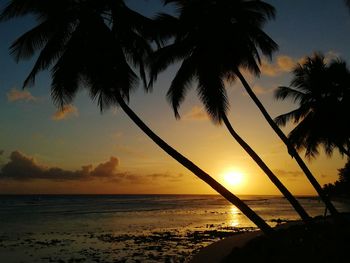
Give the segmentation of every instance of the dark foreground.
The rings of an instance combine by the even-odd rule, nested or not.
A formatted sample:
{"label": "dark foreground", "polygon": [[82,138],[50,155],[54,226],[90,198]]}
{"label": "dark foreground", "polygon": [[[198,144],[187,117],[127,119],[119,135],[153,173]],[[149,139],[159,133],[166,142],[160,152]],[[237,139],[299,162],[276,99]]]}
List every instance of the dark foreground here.
{"label": "dark foreground", "polygon": [[276,231],[271,237],[264,236],[260,236],[250,241],[244,246],[240,248],[234,248],[230,254],[222,261],[223,263],[236,262],[241,262],[278,263],[282,262],[287,263],[303,262],[334,263],[338,262],[345,263],[350,262],[350,227],[349,220],[342,222],[322,219],[310,226],[300,225],[296,225]]}

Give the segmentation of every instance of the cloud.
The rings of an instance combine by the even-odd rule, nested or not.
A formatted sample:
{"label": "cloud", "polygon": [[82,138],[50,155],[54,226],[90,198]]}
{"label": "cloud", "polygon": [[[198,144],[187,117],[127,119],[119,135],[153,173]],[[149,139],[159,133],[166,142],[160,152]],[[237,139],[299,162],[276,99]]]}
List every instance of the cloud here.
{"label": "cloud", "polygon": [[274,171],[274,172],[277,176],[291,178],[295,178],[303,175],[303,173],[299,171],[290,171],[281,169],[277,169],[275,170]]}
{"label": "cloud", "polygon": [[294,59],[288,56],[284,55],[285,56],[279,56],[277,57],[277,61],[276,63],[279,68],[280,71],[283,72],[287,72],[291,71],[294,67],[297,61]]}
{"label": "cloud", "polygon": [[97,177],[109,177],[112,175],[114,175],[119,164],[119,162],[118,158],[112,156],[111,158],[110,156],[110,160],[104,163],[99,164],[92,172],[91,170],[91,175]]}
{"label": "cloud", "polygon": [[155,181],[161,179],[167,179],[171,181],[175,181],[180,179],[183,175],[161,174],[150,174],[146,175],[134,174],[119,170],[119,159],[113,156],[108,160],[99,164],[95,167],[91,164],[82,166],[80,169],[72,171],[63,169],[58,167],[49,167],[36,161],[33,157],[27,156],[19,151],[13,151],[10,156],[10,160],[3,166],[0,172],[0,180],[29,181],[37,180],[64,181],[81,181],[102,180],[114,182],[124,182],[143,183],[151,181]]}
{"label": "cloud", "polygon": [[285,55],[281,55],[276,58],[276,62],[271,64],[266,60],[262,60],[261,71],[262,74],[267,76],[274,77],[287,72],[290,72],[297,63],[298,63],[299,59],[295,59],[289,56]]}
{"label": "cloud", "polygon": [[117,169],[119,162],[116,157],[112,157],[107,161],[98,165],[94,168],[91,164],[83,166],[79,170],[71,171],[56,167],[49,167],[39,163],[35,159],[24,154],[18,151],[13,151],[10,156],[10,161],[3,166],[0,175],[0,179],[24,180],[25,181],[37,179],[44,179],[58,181],[81,180],[89,180],[99,178],[114,178],[120,175],[117,171]]}
{"label": "cloud", "polygon": [[75,117],[79,116],[79,114],[78,109],[74,106],[70,104],[69,105],[65,105],[60,109],[55,112],[52,117],[53,120],[58,121],[68,118],[72,116],[76,116]]}
{"label": "cloud", "polygon": [[184,114],[183,119],[186,120],[209,120],[209,117],[205,110],[202,107],[198,106],[194,106],[190,111]]}
{"label": "cloud", "polygon": [[[278,76],[284,73],[287,73],[292,71],[295,66],[299,63],[304,63],[307,56],[311,56],[310,55],[304,56],[300,58],[293,58],[287,55],[279,55],[281,56],[277,56],[275,63],[270,63],[266,60],[262,59],[261,69],[261,73],[264,75],[272,77]],[[340,55],[341,54],[335,51],[331,50],[325,53],[324,54],[326,63],[329,63],[331,60],[339,58]]]}
{"label": "cloud", "polygon": [[32,95],[29,91],[25,90],[17,90],[16,88],[12,88],[7,94],[7,99],[9,102],[22,101],[35,101],[38,99]]}
{"label": "cloud", "polygon": [[262,94],[260,95],[270,93],[275,89],[273,88],[267,88],[257,84],[253,86],[253,90],[255,94]]}
{"label": "cloud", "polygon": [[183,174],[174,175],[166,173],[165,174],[159,173],[153,173],[155,174],[150,174],[145,176],[147,177],[154,180],[163,179],[170,179],[172,181],[179,181],[183,176]]}
{"label": "cloud", "polygon": [[325,62],[328,63],[332,60],[337,59],[339,58],[341,54],[338,52],[331,50],[329,51],[325,54]]}

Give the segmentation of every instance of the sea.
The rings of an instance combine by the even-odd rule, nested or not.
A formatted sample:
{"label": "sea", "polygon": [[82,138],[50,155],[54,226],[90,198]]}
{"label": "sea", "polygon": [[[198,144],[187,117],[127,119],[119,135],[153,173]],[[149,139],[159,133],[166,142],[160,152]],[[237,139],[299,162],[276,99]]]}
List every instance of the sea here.
{"label": "sea", "polygon": [[[244,232],[257,230],[256,226],[251,222],[234,206],[220,196],[216,195],[19,195],[0,195],[0,261],[6,263],[35,262],[186,262],[203,247],[228,236]],[[283,222],[299,220],[299,217],[285,198],[277,196],[248,196],[239,196],[269,224],[273,226]],[[308,196],[297,198],[310,216],[323,216],[327,212],[322,202],[317,197]],[[350,203],[337,201],[333,204],[342,212],[350,212]]]}

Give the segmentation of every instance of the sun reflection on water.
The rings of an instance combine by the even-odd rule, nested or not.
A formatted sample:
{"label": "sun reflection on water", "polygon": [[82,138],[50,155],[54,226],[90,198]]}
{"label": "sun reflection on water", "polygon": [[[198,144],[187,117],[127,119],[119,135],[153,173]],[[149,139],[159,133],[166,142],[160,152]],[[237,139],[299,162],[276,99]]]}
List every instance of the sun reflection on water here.
{"label": "sun reflection on water", "polygon": [[228,223],[230,227],[238,227],[240,224],[239,218],[240,213],[237,207],[233,206],[231,206],[230,209],[230,214],[229,212],[230,217],[229,219],[229,223]]}

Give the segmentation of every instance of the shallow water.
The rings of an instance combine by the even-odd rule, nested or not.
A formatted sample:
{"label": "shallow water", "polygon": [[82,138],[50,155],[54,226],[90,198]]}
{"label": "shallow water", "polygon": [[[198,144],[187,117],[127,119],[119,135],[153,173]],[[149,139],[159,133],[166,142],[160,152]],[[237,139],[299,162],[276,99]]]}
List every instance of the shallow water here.
{"label": "shallow water", "polygon": [[[236,208],[219,196],[209,195],[105,195],[95,196],[85,195],[74,196],[61,195],[57,196],[0,196],[0,258],[5,258],[7,262],[139,262],[182,262],[199,249],[227,235],[231,235],[237,232],[255,230],[255,226]],[[298,216],[284,198],[271,196],[240,196],[249,206],[274,227],[276,219],[289,220],[298,220]],[[301,203],[312,216],[324,215],[324,205],[315,197],[298,198]],[[340,211],[350,211],[349,205],[341,203],[334,203]]]}

